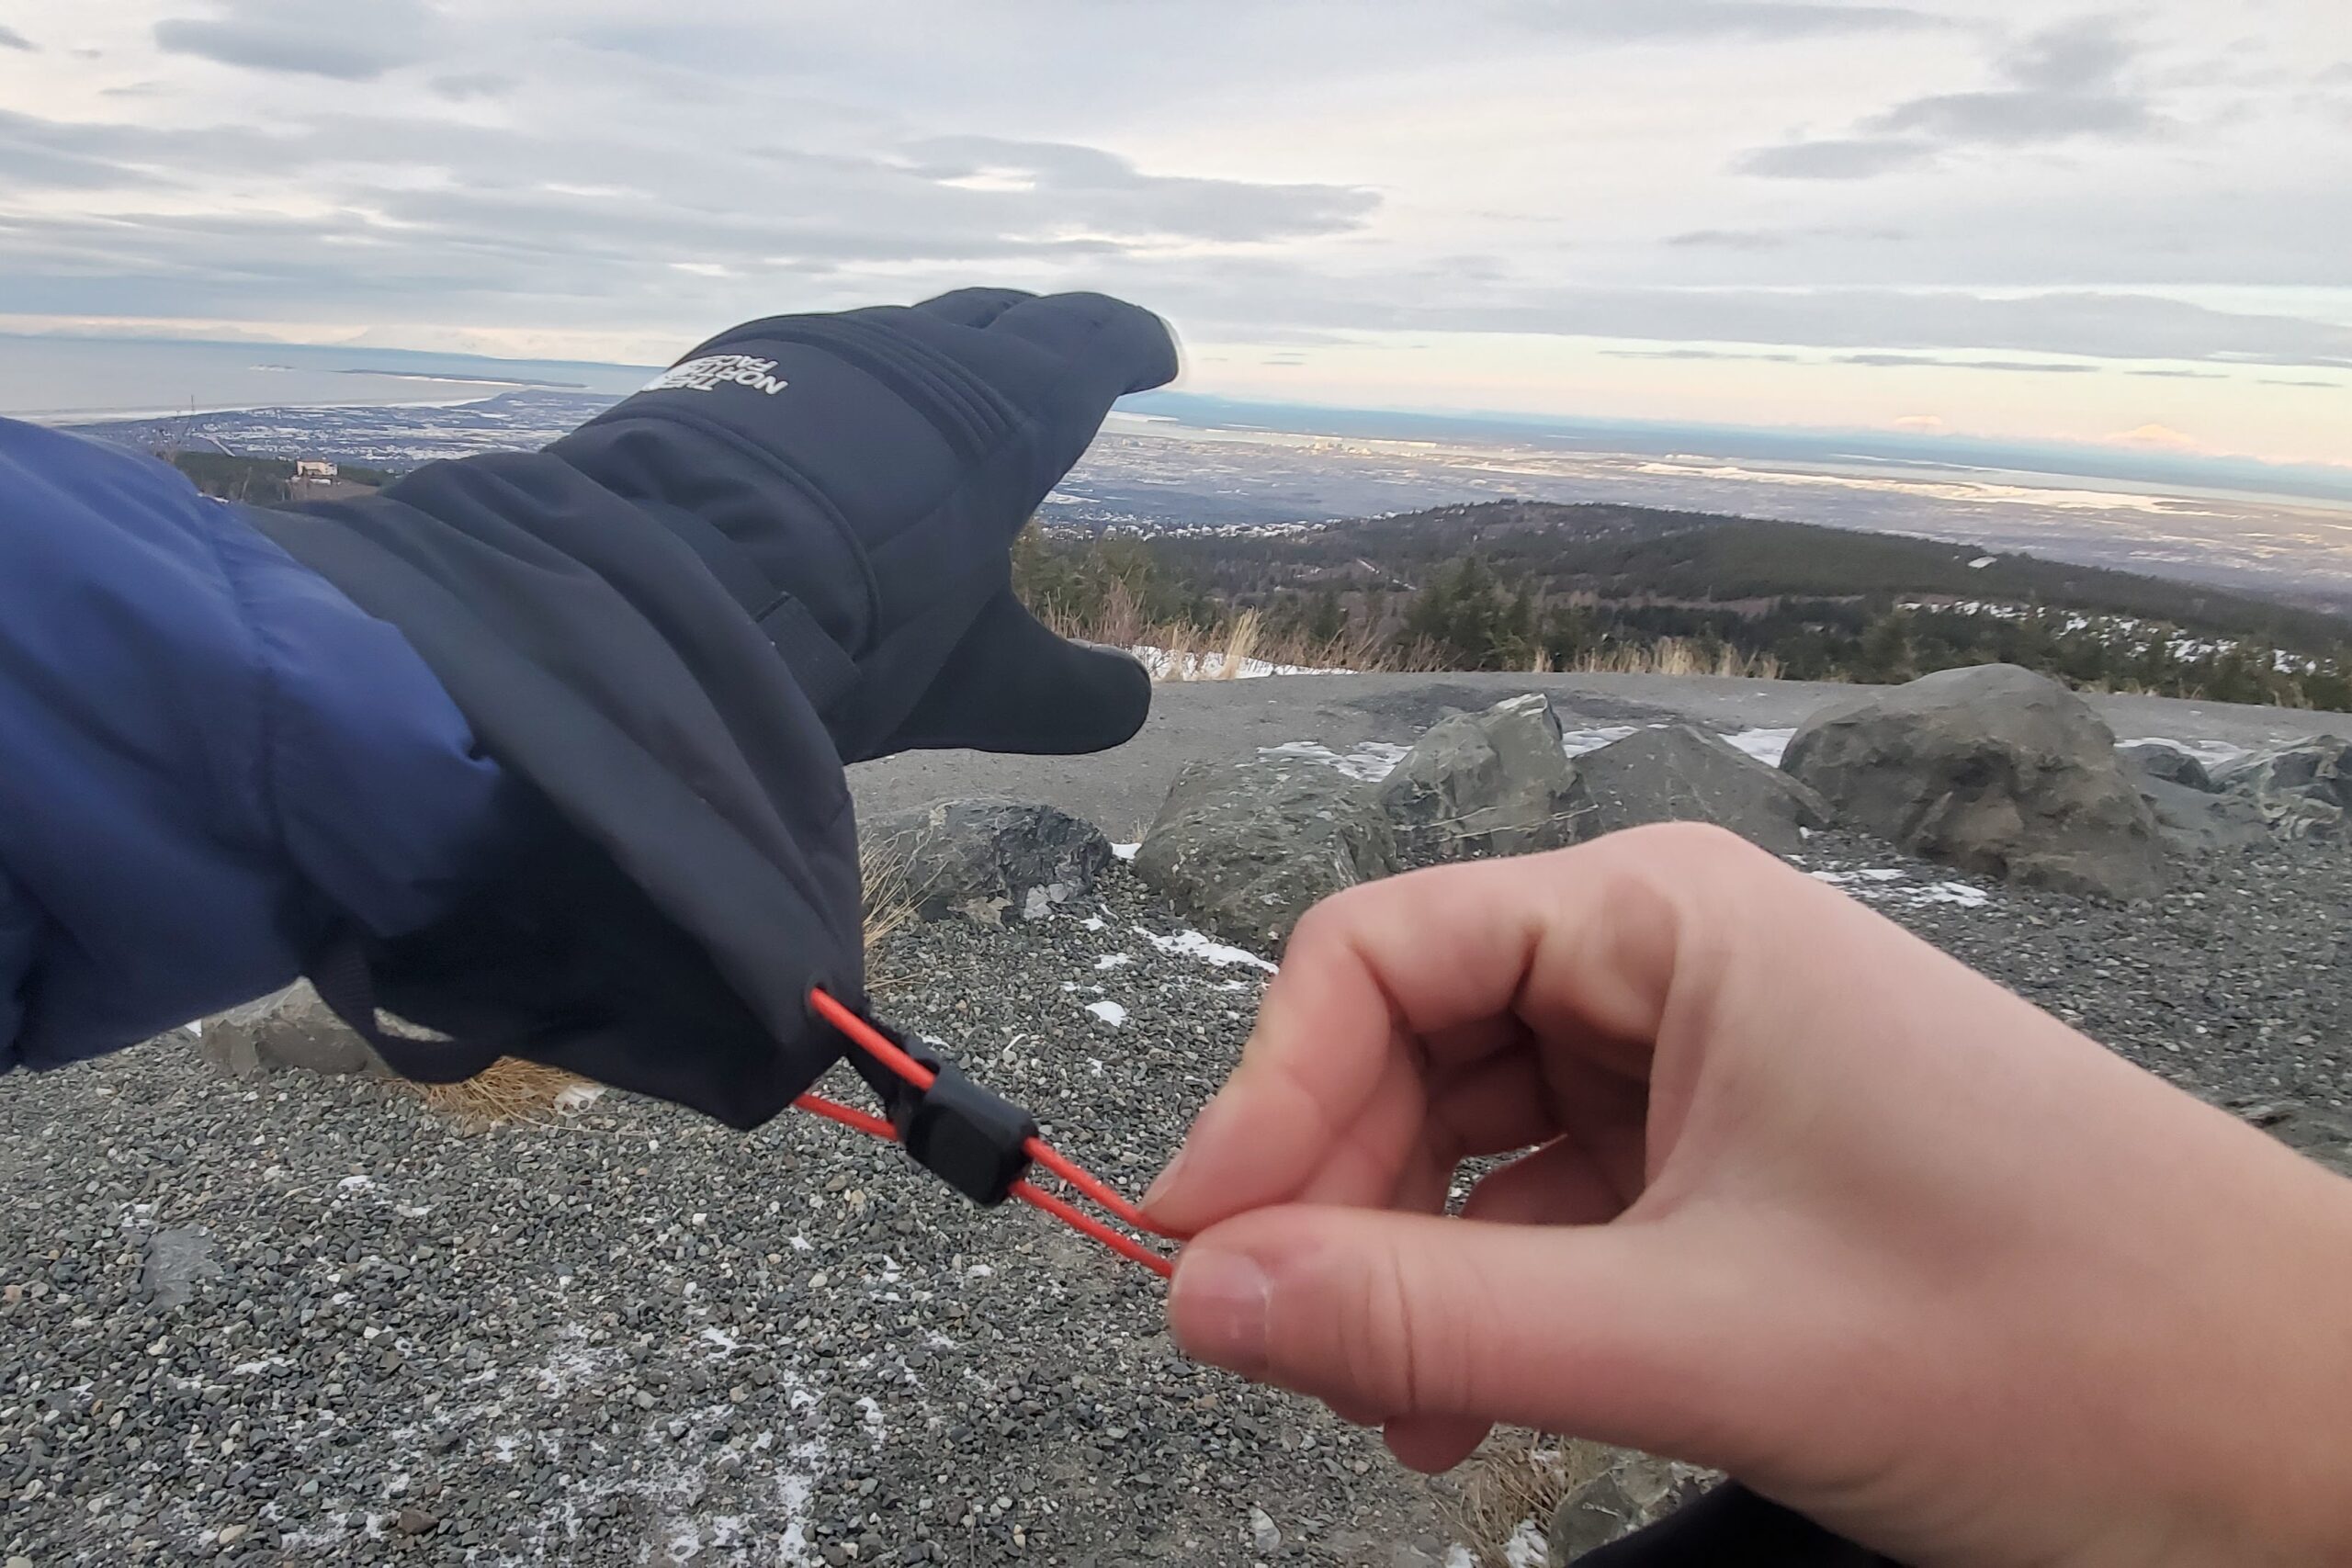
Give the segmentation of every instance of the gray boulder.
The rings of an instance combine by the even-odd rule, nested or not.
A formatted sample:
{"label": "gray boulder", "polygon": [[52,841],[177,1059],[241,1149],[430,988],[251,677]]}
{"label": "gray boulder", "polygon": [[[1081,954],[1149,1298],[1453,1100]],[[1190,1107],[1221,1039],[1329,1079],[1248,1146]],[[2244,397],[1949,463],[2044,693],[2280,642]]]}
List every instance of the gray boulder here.
{"label": "gray boulder", "polygon": [[1402,863],[1396,838],[1372,791],[1336,769],[1304,757],[1269,756],[1237,761],[1192,765],[1180,776],[1138,851],[1135,866],[1145,881],[1170,897],[1187,915],[1227,941],[1262,951],[1277,948],[1308,908],[1331,893],[1399,871]]}
{"label": "gray boulder", "polygon": [[1787,773],[1761,761],[1713,734],[1679,724],[1642,730],[1579,758],[1577,765],[1596,808],[1595,823],[1600,832],[1663,821],[1707,822],[1722,826],[1762,847],[1785,855],[1802,852],[1805,831],[1830,825],[1829,805],[1812,788]]}
{"label": "gray boulder", "polygon": [[2112,734],[2087,704],[2053,680],[2008,664],[1942,671],[1898,687],[1867,692],[1811,716],[1792,738],[1781,766],[1825,796],[1839,815],[1913,852],[1996,879],[2124,901],[2151,897],[2167,882],[2166,846],[2153,811],[2118,759]]}
{"label": "gray boulder", "polygon": [[1589,835],[1591,802],[1564,750],[1561,724],[1548,699],[1538,693],[1504,701],[1480,713],[1457,715],[1429,728],[1379,786],[1378,802],[1394,828],[1400,851],[1411,863],[1530,852],[1561,847]]}
{"label": "gray boulder", "polygon": [[2118,747],[2119,757],[2143,775],[2203,793],[2214,793],[2218,788],[2202,762],[2195,755],[2178,747],[2161,741],[2143,741]]}
{"label": "gray boulder", "polygon": [[1702,1469],[1627,1450],[1611,1468],[1573,1488],[1558,1502],[1545,1531],[1548,1568],[1563,1568],[1631,1533],[1669,1515],[1704,1492],[1716,1477]]}
{"label": "gray boulder", "polygon": [[1108,840],[1092,824],[1049,806],[989,799],[948,800],[879,817],[864,825],[863,844],[870,870],[869,899],[881,904],[903,897],[925,921],[959,916],[987,926],[1038,918],[1091,891],[1114,855]]}
{"label": "gray boulder", "polygon": [[2244,851],[2268,842],[2271,835],[2261,813],[2243,795],[2222,792],[2199,759],[2181,748],[2161,741],[2143,741],[2118,748],[2118,757],[2154,814],[2166,840],[2178,852],[2196,855]]}
{"label": "gray boulder", "polygon": [[2143,775],[2137,782],[2139,791],[2151,808],[2165,839],[2183,853],[2208,854],[2243,851],[2269,842],[2272,836],[2263,816],[2249,798],[2233,793],[2209,793],[2152,775]]}
{"label": "gray boulder", "polygon": [[256,1077],[288,1066],[330,1075],[390,1072],[385,1064],[330,1010],[306,980],[202,1021],[198,1048],[219,1068],[239,1077]]}
{"label": "gray boulder", "polygon": [[2221,789],[2249,801],[2275,837],[2289,840],[2342,837],[2352,811],[2352,741],[2323,734],[2240,759],[2215,772],[2214,782]]}

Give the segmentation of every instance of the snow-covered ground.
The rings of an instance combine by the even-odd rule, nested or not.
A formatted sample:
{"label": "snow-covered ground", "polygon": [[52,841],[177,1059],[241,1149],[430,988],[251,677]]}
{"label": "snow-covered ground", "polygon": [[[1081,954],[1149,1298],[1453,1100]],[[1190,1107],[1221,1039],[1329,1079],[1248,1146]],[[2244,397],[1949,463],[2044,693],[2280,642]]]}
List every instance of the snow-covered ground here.
{"label": "snow-covered ground", "polygon": [[1224,652],[1181,653],[1148,645],[1138,645],[1128,649],[1147,667],[1154,680],[1198,681],[1260,678],[1279,675],[1320,674],[1351,674],[1352,671],[1275,663],[1254,658],[1243,658],[1230,675],[1226,672],[1227,656]]}
{"label": "snow-covered ground", "polygon": [[[1319,762],[1363,782],[1376,782],[1388,776],[1410,748],[1385,741],[1364,741],[1344,753],[1315,740],[1295,740],[1259,749],[1259,757],[1268,760],[1291,759]],[[1777,767],[1794,731],[1792,728],[1744,729],[1723,737],[1727,742],[1769,765]],[[1617,725],[1565,730],[1562,748],[1570,758],[1585,755],[1656,726]]]}

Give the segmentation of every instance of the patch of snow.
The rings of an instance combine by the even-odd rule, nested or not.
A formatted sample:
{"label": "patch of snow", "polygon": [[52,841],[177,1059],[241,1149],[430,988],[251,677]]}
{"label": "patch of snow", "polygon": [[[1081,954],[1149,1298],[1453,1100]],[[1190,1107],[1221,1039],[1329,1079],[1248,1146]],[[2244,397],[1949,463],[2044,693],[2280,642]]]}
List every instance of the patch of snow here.
{"label": "patch of snow", "polygon": [[1342,754],[1317,741],[1295,740],[1257,750],[1261,760],[1291,760],[1313,762],[1331,767],[1348,776],[1363,782],[1376,782],[1387,776],[1410,749],[1392,742],[1363,741],[1351,751]]}
{"label": "patch of snow", "polygon": [[1891,868],[1866,868],[1854,871],[1812,871],[1808,874],[1865,901],[1905,907],[1948,904],[1968,908],[1984,908],[1991,903],[1990,894],[1977,886],[1952,880],[1941,880],[1922,885],[1911,882],[1905,871]]}
{"label": "patch of snow", "polygon": [[1441,1568],[1476,1568],[1476,1559],[1467,1548],[1459,1544],[1449,1546]]}
{"label": "patch of snow", "polygon": [[1567,756],[1574,758],[1598,750],[1635,734],[1643,726],[1620,725],[1564,731],[1563,750]]}
{"label": "patch of snow", "polygon": [[368,1191],[375,1185],[368,1176],[356,1174],[344,1178],[338,1184],[339,1189],[345,1191]]}
{"label": "patch of snow", "polygon": [[1542,1529],[1531,1519],[1518,1525],[1504,1545],[1503,1555],[1509,1568],[1546,1568],[1548,1561],[1548,1544]]}
{"label": "patch of snow", "polygon": [[1095,964],[1096,971],[1105,971],[1127,965],[1133,962],[1131,955],[1125,953],[1098,954]]}
{"label": "patch of snow", "polygon": [[1140,842],[1135,843],[1114,843],[1111,846],[1114,855],[1118,859],[1124,861],[1133,861],[1141,848]]}
{"label": "patch of snow", "polygon": [[1105,999],[1088,1003],[1085,1010],[1108,1025],[1114,1027],[1123,1025],[1128,1016],[1127,1011],[1121,1004]]}
{"label": "patch of snow", "polygon": [[2142,737],[2118,741],[2119,746],[2151,744],[2165,746],[2188,754],[2209,769],[2233,761],[2247,755],[2247,749],[2226,742],[2207,740],[2189,740],[2163,737]]}
{"label": "patch of snow", "polygon": [[1164,955],[1195,958],[1213,965],[1247,964],[1271,974],[1276,972],[1277,964],[1243,949],[1217,942],[1197,931],[1188,928],[1164,937],[1140,927],[1134,930]]}
{"label": "patch of snow", "polygon": [[560,1111],[575,1111],[585,1108],[602,1099],[605,1092],[605,1085],[582,1082],[569,1085],[558,1093],[553,1102],[555,1109]]}
{"label": "patch of snow", "polygon": [[1768,765],[1778,767],[1795,731],[1793,727],[1780,728],[1752,728],[1724,737],[1730,744]]}
{"label": "patch of snow", "polygon": [[1243,658],[1229,676],[1226,671],[1227,657],[1223,652],[1179,653],[1148,645],[1139,645],[1127,649],[1145,665],[1154,680],[1193,680],[1252,679],[1276,675],[1355,673],[1347,670],[1279,664],[1254,658]]}
{"label": "patch of snow", "polygon": [[1967,563],[1968,570],[1982,570],[1996,564],[1997,558],[1990,555],[1975,558]]}

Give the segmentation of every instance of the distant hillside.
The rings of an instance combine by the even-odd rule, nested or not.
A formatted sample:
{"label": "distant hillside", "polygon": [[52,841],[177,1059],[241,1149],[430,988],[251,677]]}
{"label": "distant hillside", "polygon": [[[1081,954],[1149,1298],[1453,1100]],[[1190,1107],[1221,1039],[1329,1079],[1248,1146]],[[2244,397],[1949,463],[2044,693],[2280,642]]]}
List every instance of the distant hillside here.
{"label": "distant hillside", "polygon": [[1612,504],[1558,504],[1509,501],[1329,524],[1212,529],[1125,538],[1059,532],[1023,547],[1023,582],[1033,600],[1080,626],[1102,609],[1213,626],[1247,613],[1284,646],[1327,642],[1374,662],[1473,669],[1604,666],[1628,648],[1672,637],[1701,649],[1701,666],[1747,662],[1802,678],[1902,679],[1932,668],[2001,660],[2045,670],[2088,687],[2343,706],[2352,698],[2352,618],[2204,585],[1905,536]]}
{"label": "distant hillside", "polygon": [[391,476],[380,469],[356,465],[339,465],[333,481],[297,480],[297,462],[286,458],[248,457],[219,452],[175,451],[161,454],[208,495],[262,505],[277,504],[293,499],[322,499],[362,493],[387,484]]}
{"label": "distant hillside", "polygon": [[1788,523],[1615,505],[1501,502],[1448,507],[1273,535],[1238,531],[1155,539],[1153,548],[1185,576],[1223,597],[1371,582],[1384,577],[1399,587],[1422,587],[1440,568],[1473,552],[1513,591],[1527,583],[1545,598],[1582,595],[1602,600],[1734,604],[1759,600],[1933,596],[2060,606],[2081,612],[2167,621],[2187,631],[2267,639],[2300,652],[2323,653],[2352,637],[2352,619],[2191,583],[1922,539]]}

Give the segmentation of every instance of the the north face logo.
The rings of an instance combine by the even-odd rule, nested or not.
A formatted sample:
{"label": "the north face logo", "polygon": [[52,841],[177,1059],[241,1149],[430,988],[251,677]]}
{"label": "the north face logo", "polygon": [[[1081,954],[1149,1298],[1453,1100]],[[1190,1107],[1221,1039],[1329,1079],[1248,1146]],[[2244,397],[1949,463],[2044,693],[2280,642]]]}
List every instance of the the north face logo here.
{"label": "the north face logo", "polygon": [[700,357],[679,364],[654,378],[641,389],[647,391],[672,389],[713,390],[723,385],[745,386],[772,396],[783,390],[789,383],[773,375],[776,361],[742,355],[729,354]]}

